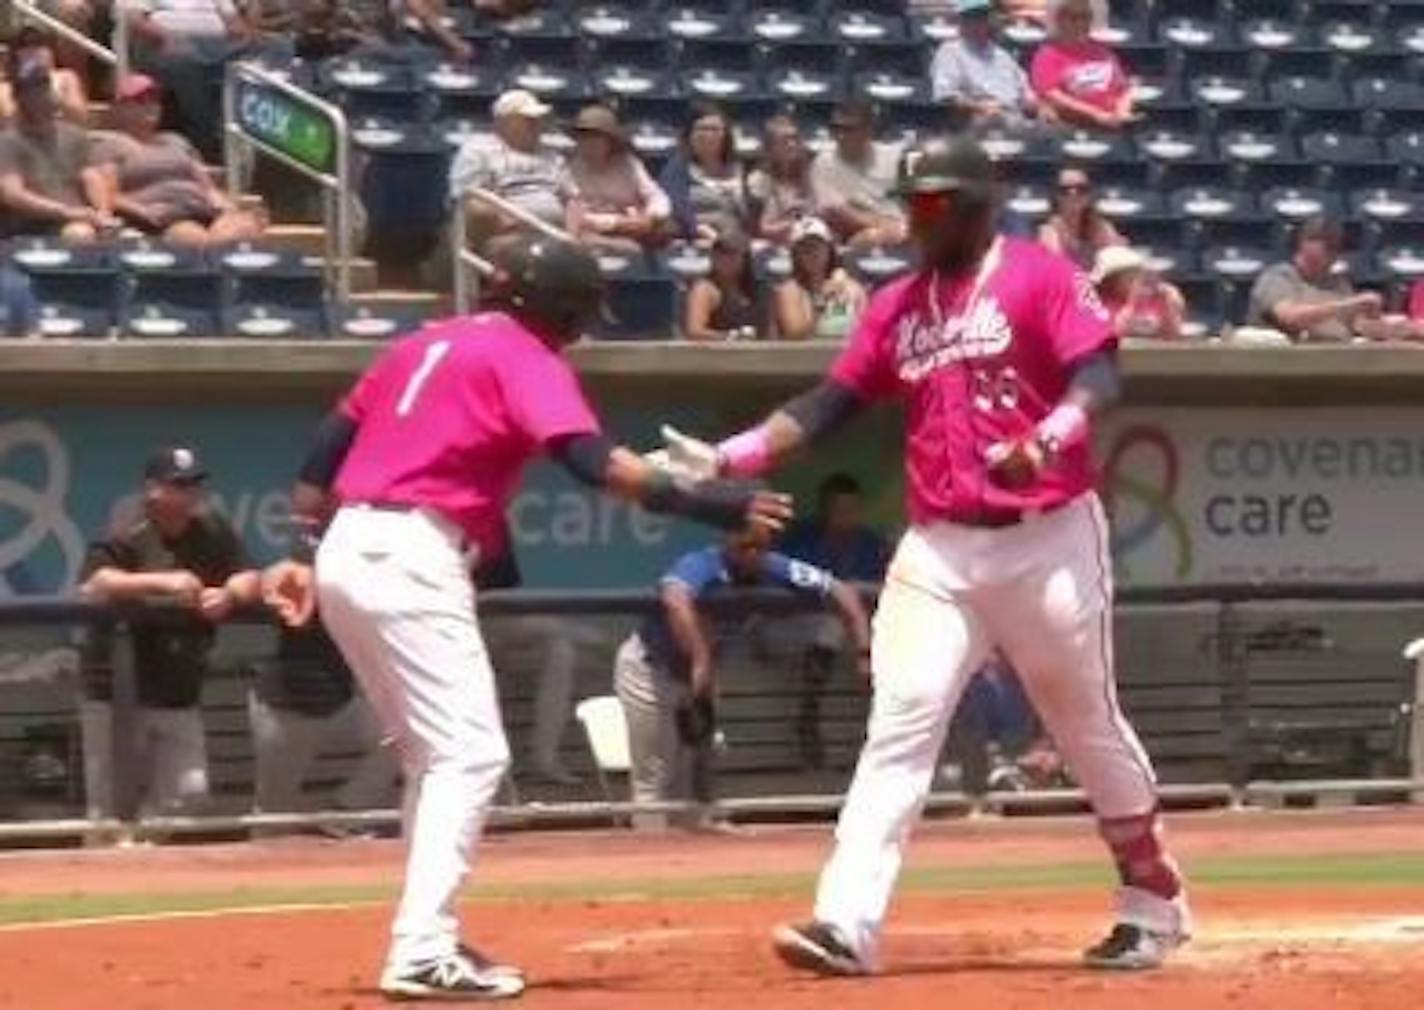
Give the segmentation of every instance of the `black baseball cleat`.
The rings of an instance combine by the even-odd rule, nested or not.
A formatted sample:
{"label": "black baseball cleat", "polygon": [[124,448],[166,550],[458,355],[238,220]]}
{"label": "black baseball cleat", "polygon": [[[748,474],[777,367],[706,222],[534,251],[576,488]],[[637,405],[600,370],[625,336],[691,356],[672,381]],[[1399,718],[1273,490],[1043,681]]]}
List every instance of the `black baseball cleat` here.
{"label": "black baseball cleat", "polygon": [[1130,923],[1117,923],[1105,939],[1084,952],[1083,958],[1086,965],[1097,969],[1127,971],[1151,970],[1160,967],[1172,951],[1187,941],[1185,936],[1155,932]]}
{"label": "black baseball cleat", "polygon": [[471,949],[462,946],[456,953],[407,966],[387,968],[380,981],[380,991],[389,1000],[495,1001],[519,997],[527,987],[522,973],[510,966],[495,964]]}
{"label": "black baseball cleat", "polygon": [[808,923],[778,926],[773,933],[774,949],[783,962],[792,967],[830,976],[855,976],[869,974],[870,970],[843,939],[834,927],[826,923],[813,921]]}

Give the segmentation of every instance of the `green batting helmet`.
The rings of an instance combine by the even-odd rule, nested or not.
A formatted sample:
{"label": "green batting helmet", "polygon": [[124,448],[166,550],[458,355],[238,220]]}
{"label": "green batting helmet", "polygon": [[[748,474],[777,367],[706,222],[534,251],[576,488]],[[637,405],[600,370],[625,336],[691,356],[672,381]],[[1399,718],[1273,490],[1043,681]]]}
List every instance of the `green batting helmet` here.
{"label": "green batting helmet", "polygon": [[991,195],[994,178],[993,164],[985,151],[972,137],[962,134],[935,137],[906,151],[901,158],[897,190],[900,195],[907,196],[917,193],[964,192],[986,200]]}

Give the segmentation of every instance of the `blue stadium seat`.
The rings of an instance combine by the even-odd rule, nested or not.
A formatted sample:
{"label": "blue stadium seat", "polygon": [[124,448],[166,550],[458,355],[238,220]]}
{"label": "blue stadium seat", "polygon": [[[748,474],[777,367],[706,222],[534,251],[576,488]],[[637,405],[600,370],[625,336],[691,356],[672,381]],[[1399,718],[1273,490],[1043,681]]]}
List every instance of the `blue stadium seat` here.
{"label": "blue stadium seat", "polygon": [[1156,214],[1134,218],[1125,224],[1127,235],[1133,246],[1148,251],[1153,255],[1170,261],[1169,266],[1163,268],[1163,272],[1189,272],[1197,267],[1194,251],[1196,236],[1182,218],[1173,214]]}
{"label": "blue stadium seat", "polygon": [[1136,160],[1136,150],[1131,138],[1124,134],[1112,134],[1081,130],[1061,134],[1056,140],[1061,159],[1094,164],[1104,162],[1117,162]]}
{"label": "blue stadium seat", "polygon": [[1275,188],[1297,188],[1314,186],[1320,180],[1321,168],[1306,157],[1268,161],[1238,162],[1232,165],[1231,176],[1234,185],[1243,190],[1255,193],[1263,192]]}
{"label": "blue stadium seat", "polygon": [[1102,213],[1116,221],[1122,222],[1130,230],[1132,222],[1145,217],[1160,215],[1166,210],[1165,201],[1159,192],[1146,188],[1111,184],[1097,186],[1097,206]]}
{"label": "blue stadium seat", "polygon": [[1375,259],[1377,268],[1382,275],[1393,280],[1413,282],[1424,276],[1424,245],[1415,244],[1398,246],[1383,247],[1377,253]]}
{"label": "blue stadium seat", "polygon": [[789,101],[834,103],[845,98],[845,79],[835,68],[834,64],[829,64],[827,69],[821,71],[792,68],[770,72],[766,79],[766,90],[777,99]]}
{"label": "blue stadium seat", "polygon": [[29,278],[38,309],[38,330],[42,336],[64,338],[103,338],[109,336],[114,326],[119,295],[119,272],[113,248],[107,244],[69,245],[50,238],[23,238],[11,244],[4,258],[5,262],[24,272]]}
{"label": "blue stadium seat", "polygon": [[335,315],[334,335],[343,339],[379,341],[389,340],[416,329],[424,322],[425,316],[418,310],[402,303],[384,303],[374,304],[364,301],[360,304],[338,306]]}
{"label": "blue stadium seat", "polygon": [[1260,104],[1264,97],[1264,92],[1259,83],[1246,78],[1215,75],[1192,78],[1188,86],[1188,91],[1192,98],[1209,106],[1217,108],[1247,104]]}
{"label": "blue stadium seat", "polygon": [[1279,187],[1268,190],[1261,194],[1259,202],[1263,211],[1283,220],[1298,221],[1319,214],[1326,214],[1332,217],[1339,217],[1344,205],[1338,193],[1327,189],[1302,187]]}
{"label": "blue stadium seat", "polygon": [[642,38],[655,38],[659,32],[659,27],[652,18],[650,9],[624,4],[594,4],[580,9],[574,16],[574,27],[587,39]]}
{"label": "blue stadium seat", "polygon": [[417,72],[418,83],[434,97],[435,105],[433,116],[440,118],[451,118],[465,116],[487,117],[490,104],[498,93],[500,81],[497,73],[490,67],[473,65],[469,66],[437,65]]}
{"label": "blue stadium seat", "polygon": [[1219,45],[1203,48],[1174,50],[1171,58],[1172,70],[1184,80],[1214,76],[1229,77],[1239,77],[1249,72],[1251,64],[1251,51],[1243,46],[1223,46]]}
{"label": "blue stadium seat", "polygon": [[1298,149],[1292,138],[1283,133],[1260,133],[1248,130],[1237,130],[1223,134],[1219,141],[1219,149],[1222,155],[1232,161],[1250,163],[1291,161],[1298,159]]}
{"label": "blue stadium seat", "polygon": [[1321,25],[1319,32],[1320,42],[1335,52],[1352,57],[1359,54],[1388,47],[1390,43],[1386,32],[1362,20],[1332,20]]}
{"label": "blue stadium seat", "polygon": [[687,40],[676,43],[673,48],[674,65],[681,70],[716,69],[748,74],[759,69],[758,50],[744,41],[716,38],[707,40]]}
{"label": "blue stadium seat", "polygon": [[1424,221],[1424,197],[1409,190],[1384,188],[1365,188],[1349,194],[1349,206],[1351,215],[1358,218],[1383,224],[1398,221],[1410,222],[1410,226],[1420,229],[1418,234],[1424,234],[1424,226],[1418,223]]}
{"label": "blue stadium seat", "polygon": [[1158,24],[1157,37],[1163,42],[1183,50],[1210,50],[1233,45],[1237,39],[1233,24],[1223,19],[1186,15],[1164,17]]}
{"label": "blue stadium seat", "polygon": [[409,122],[425,117],[430,112],[424,99],[424,88],[422,82],[417,81],[411,68],[388,62],[358,58],[344,58],[327,63],[322,72],[326,87],[332,91],[348,117],[384,116]]}
{"label": "blue stadium seat", "polygon": [[1313,132],[1327,130],[1342,132],[1359,132],[1363,123],[1363,110],[1356,107],[1340,83],[1332,79],[1317,77],[1288,76],[1271,80],[1267,88],[1272,100],[1289,108],[1289,116],[1293,129],[1299,132]]}
{"label": "blue stadium seat", "polygon": [[1221,19],[1223,14],[1222,5],[1218,0],[1157,0],[1150,6],[1157,16],[1164,19],[1177,18],[1190,18],[1206,21],[1213,21]]}
{"label": "blue stadium seat", "polygon": [[1390,136],[1385,142],[1386,157],[1401,165],[1416,169],[1424,167],[1424,130],[1409,130]]}
{"label": "blue stadium seat", "polygon": [[591,97],[590,79],[576,62],[512,62],[505,71],[502,89],[521,88],[534,93],[546,101],[557,101],[561,99],[576,102]]}
{"label": "blue stadium seat", "polygon": [[843,260],[845,267],[866,285],[878,286],[911,269],[915,261],[913,251],[908,248],[885,248],[877,247],[847,250]]}
{"label": "blue stadium seat", "polygon": [[1283,105],[1267,103],[1220,107],[1210,110],[1211,129],[1219,135],[1239,131],[1247,131],[1265,134],[1280,134],[1289,132],[1292,126],[1291,117]]}
{"label": "blue stadium seat", "polygon": [[1271,51],[1307,48],[1317,46],[1317,37],[1313,26],[1296,21],[1269,17],[1255,17],[1253,9],[1253,18],[1242,24],[1240,30],[1241,39],[1246,44],[1257,50]]}
{"label": "blue stadium seat", "polygon": [[210,252],[211,261],[222,273],[227,289],[227,300],[234,304],[262,305],[268,308],[282,307],[296,312],[322,314],[326,300],[325,278],[321,260],[305,257],[293,251],[247,242],[240,242]]}
{"label": "blue stadium seat", "polygon": [[1424,85],[1392,77],[1371,77],[1357,79],[1352,87],[1357,104],[1367,106],[1370,110],[1366,117],[1366,130],[1376,137],[1384,137],[1406,130],[1424,128]]}
{"label": "blue stadium seat", "polygon": [[907,25],[910,38],[935,47],[941,43],[958,37],[957,19],[949,12],[941,9],[930,9],[926,10],[912,10],[907,13]]}
{"label": "blue stadium seat", "polygon": [[1218,186],[1198,186],[1172,191],[1166,200],[1173,211],[1187,219],[1196,221],[1229,218],[1246,218],[1257,214],[1255,200],[1247,193]]}
{"label": "blue stadium seat", "polygon": [[852,80],[853,94],[866,96],[874,102],[889,103],[921,103],[929,101],[929,90],[924,75],[909,75],[883,71],[870,71],[856,74]]}
{"label": "blue stadium seat", "polygon": [[598,256],[608,287],[607,307],[610,319],[594,328],[595,335],[605,339],[664,339],[674,330],[676,322],[676,287],[673,277],[657,262],[641,254],[617,254],[604,252]]}
{"label": "blue stadium seat", "polygon": [[901,42],[881,43],[869,42],[839,47],[835,58],[837,62],[846,65],[852,73],[883,72],[916,76],[928,80],[928,68],[932,53],[928,48],[914,43]]}
{"label": "blue stadium seat", "polygon": [[744,34],[739,16],[729,3],[682,4],[671,7],[660,15],[659,19],[662,30],[671,38],[686,40],[710,40],[714,39],[733,40],[743,38]]}
{"label": "blue stadium seat", "polygon": [[550,39],[563,40],[575,37],[575,31],[569,20],[568,10],[560,4],[543,3],[535,6],[526,14],[500,21],[496,27],[495,38],[500,45],[523,45],[526,41],[533,42],[540,39]]}
{"label": "blue stadium seat", "polygon": [[1145,155],[1157,162],[1183,162],[1209,160],[1215,156],[1211,138],[1201,133],[1185,133],[1163,130],[1144,132],[1138,139],[1137,148]]}
{"label": "blue stadium seat", "polygon": [[1221,281],[1250,283],[1274,258],[1272,252],[1264,247],[1241,245],[1224,245],[1207,248],[1201,255],[1202,270]]}
{"label": "blue stadium seat", "polygon": [[1322,167],[1320,178],[1323,184],[1347,189],[1369,186],[1385,186],[1393,184],[1398,179],[1398,167],[1385,159],[1383,149],[1379,142],[1372,137],[1324,132],[1306,136],[1301,139],[1302,156]]}
{"label": "blue stadium seat", "polygon": [[611,66],[637,67],[652,72],[665,72],[675,67],[674,53],[678,46],[663,37],[629,37],[617,36],[592,40],[588,45],[588,66],[596,74]]}
{"label": "blue stadium seat", "polygon": [[768,6],[748,11],[743,21],[748,34],[763,43],[782,44],[797,41],[805,41],[821,38],[824,27],[816,17],[789,4],[785,6]]}
{"label": "blue stadium seat", "polygon": [[1019,217],[1036,225],[1051,215],[1053,209],[1051,188],[1040,184],[1024,183],[1010,187],[1005,195],[1005,207]]}
{"label": "blue stadium seat", "polygon": [[827,29],[830,36],[844,44],[851,45],[891,42],[908,39],[907,28],[903,17],[875,11],[851,10],[834,14],[828,19]]}
{"label": "blue stadium seat", "polygon": [[710,101],[725,103],[739,100],[765,98],[766,94],[760,76],[750,71],[735,71],[713,66],[701,66],[690,69],[684,69],[681,74],[681,83],[683,90],[688,96]]}
{"label": "blue stadium seat", "polygon": [[1228,319],[1223,304],[1221,287],[1214,278],[1196,275],[1182,275],[1171,273],[1167,274],[1182,294],[1185,302],[1187,319],[1184,329],[1187,336],[1212,337],[1217,336]]}
{"label": "blue stadium seat", "polygon": [[221,279],[216,270],[208,269],[188,271],[159,271],[126,275],[118,328],[122,333],[131,337],[166,339],[189,338],[211,338],[221,335]]}
{"label": "blue stadium seat", "polygon": [[669,70],[621,63],[602,63],[592,73],[592,89],[595,95],[617,105],[633,98],[653,96],[669,96],[677,94],[677,81]]}
{"label": "blue stadium seat", "polygon": [[245,302],[234,303],[221,314],[222,334],[249,339],[313,339],[325,337],[329,332],[324,308],[299,308],[279,303]]}

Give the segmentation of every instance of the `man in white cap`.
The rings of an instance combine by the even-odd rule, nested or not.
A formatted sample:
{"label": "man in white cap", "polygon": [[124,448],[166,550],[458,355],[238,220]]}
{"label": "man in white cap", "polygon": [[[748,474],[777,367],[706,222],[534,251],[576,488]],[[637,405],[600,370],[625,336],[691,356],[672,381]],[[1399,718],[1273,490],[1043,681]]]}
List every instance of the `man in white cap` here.
{"label": "man in white cap", "polygon": [[574,189],[562,157],[542,144],[545,120],[552,110],[529,91],[518,89],[503,92],[493,103],[494,137],[476,136],[467,141],[455,157],[450,174],[451,196],[464,207],[471,247],[488,251],[493,243],[524,230],[527,226],[511,215],[469,196],[473,189],[485,189],[536,218],[559,227],[565,226],[567,205]]}

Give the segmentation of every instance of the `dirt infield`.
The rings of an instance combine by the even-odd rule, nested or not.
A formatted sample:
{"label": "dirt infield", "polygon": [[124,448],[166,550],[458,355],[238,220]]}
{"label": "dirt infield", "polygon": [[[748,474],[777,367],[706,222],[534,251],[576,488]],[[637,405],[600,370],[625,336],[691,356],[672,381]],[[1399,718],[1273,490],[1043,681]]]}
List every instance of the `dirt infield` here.
{"label": "dirt infield", "polygon": [[[887,941],[887,973],[871,980],[821,981],[792,975],[770,957],[765,937],[773,922],[805,914],[813,872],[827,846],[828,829],[760,829],[743,838],[641,838],[610,834],[504,836],[485,851],[466,919],[470,938],[527,967],[533,986],[522,1005],[537,1008],[827,1008],[1061,1007],[1199,1010],[1205,1007],[1398,1008],[1424,1006],[1424,812],[1346,812],[1337,814],[1228,814],[1176,818],[1171,827],[1184,861],[1197,878],[1198,939],[1168,970],[1147,976],[1109,977],[1078,969],[1075,955],[1107,922],[1104,860],[1085,820],[952,822],[930,826],[919,838]],[[112,852],[22,853],[0,858],[0,1006],[41,1010],[202,1008],[361,1008],[382,1005],[372,991],[401,855],[396,844],[290,842]]]}

